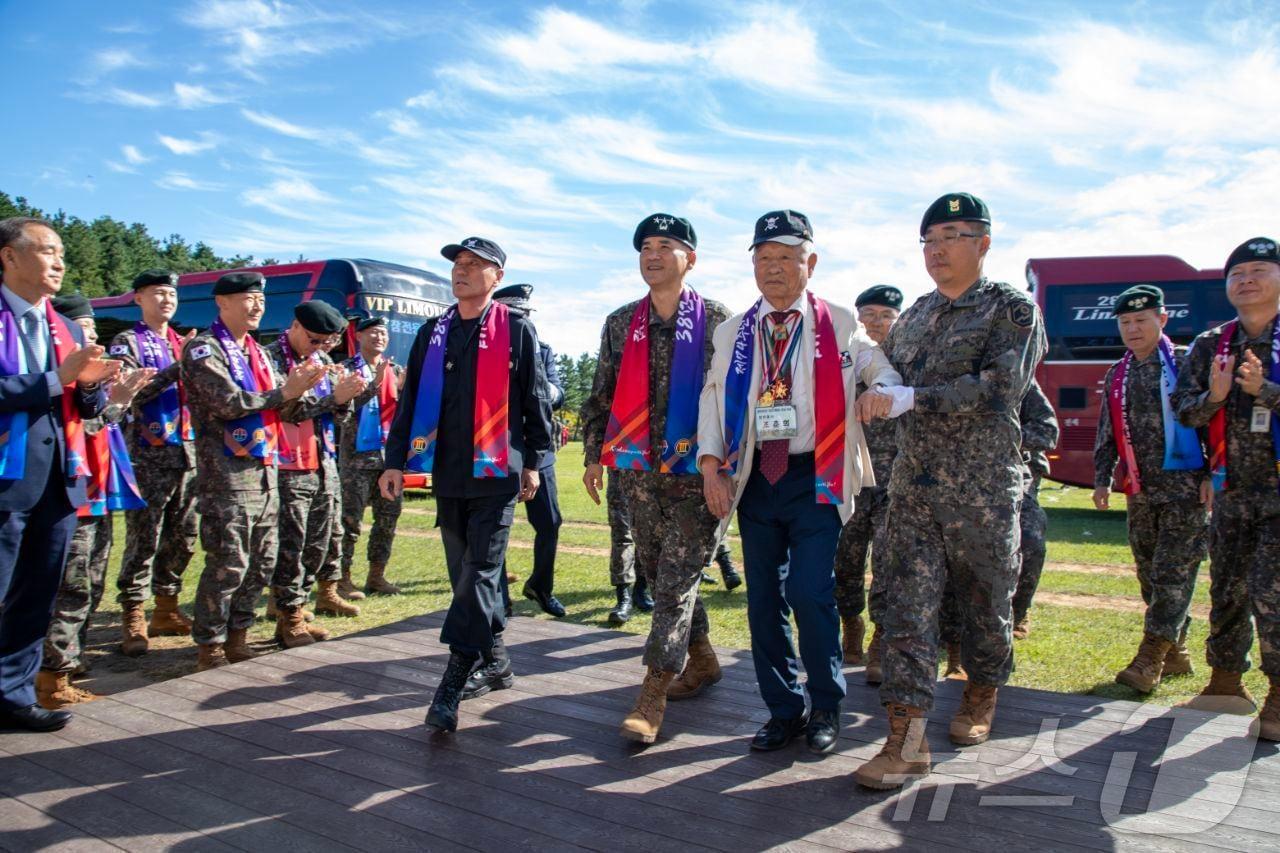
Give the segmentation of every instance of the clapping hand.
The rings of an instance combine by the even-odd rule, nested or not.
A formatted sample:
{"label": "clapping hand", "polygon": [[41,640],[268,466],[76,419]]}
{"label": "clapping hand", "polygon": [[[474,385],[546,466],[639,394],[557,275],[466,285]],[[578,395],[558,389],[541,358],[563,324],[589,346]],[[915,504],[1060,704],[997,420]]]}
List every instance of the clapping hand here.
{"label": "clapping hand", "polygon": [[1233,383],[1233,377],[1236,360],[1235,356],[1216,357],[1211,368],[1209,387],[1209,398],[1211,402],[1218,403],[1224,402],[1229,394]]}
{"label": "clapping hand", "polygon": [[140,368],[130,371],[121,371],[116,381],[112,383],[108,397],[108,402],[126,408],[130,405],[137,394],[156,373],[155,368]]}
{"label": "clapping hand", "polygon": [[1252,351],[1244,350],[1244,360],[1236,371],[1236,381],[1244,392],[1255,397],[1260,394],[1264,377],[1264,371],[1262,363]]}
{"label": "clapping hand", "polygon": [[340,404],[345,404],[365,390],[367,383],[358,371],[343,371],[341,376],[334,385],[334,399]]}

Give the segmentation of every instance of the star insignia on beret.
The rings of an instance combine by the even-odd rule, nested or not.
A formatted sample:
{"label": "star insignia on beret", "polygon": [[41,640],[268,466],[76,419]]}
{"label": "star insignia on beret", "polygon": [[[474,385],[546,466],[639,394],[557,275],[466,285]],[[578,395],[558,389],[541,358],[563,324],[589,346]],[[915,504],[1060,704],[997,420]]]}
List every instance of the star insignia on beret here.
{"label": "star insignia on beret", "polygon": [[766,219],[765,230],[776,230],[777,228],[778,217],[767,217]]}
{"label": "star insignia on beret", "polygon": [[1269,242],[1264,242],[1260,241],[1251,243],[1247,246],[1249,250],[1259,254],[1274,252],[1276,249],[1276,244]]}
{"label": "star insignia on beret", "polygon": [[668,217],[654,217],[652,221],[661,231],[667,231],[672,224],[674,224],[675,219]]}

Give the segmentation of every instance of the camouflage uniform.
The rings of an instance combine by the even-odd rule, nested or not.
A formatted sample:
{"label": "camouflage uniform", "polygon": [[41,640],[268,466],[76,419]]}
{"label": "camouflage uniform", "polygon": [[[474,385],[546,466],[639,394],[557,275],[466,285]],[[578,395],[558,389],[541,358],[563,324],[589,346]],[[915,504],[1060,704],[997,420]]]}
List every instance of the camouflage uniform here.
{"label": "camouflage uniform", "polygon": [[[1251,412],[1255,404],[1275,412],[1280,409],[1280,385],[1265,379],[1259,397],[1251,397],[1234,384],[1225,402],[1217,405],[1209,400],[1210,369],[1223,329],[1217,326],[1196,338],[1182,367],[1171,402],[1182,424],[1203,429],[1219,409],[1226,410],[1227,482],[1214,501],[1209,540],[1211,596],[1210,633],[1206,649],[1207,661],[1212,668],[1239,673],[1250,668],[1249,652],[1253,639],[1252,614],[1260,640],[1263,672],[1270,676],[1280,675],[1280,584],[1275,567],[1280,563],[1280,498],[1276,459],[1270,432],[1250,432]],[[1247,346],[1267,369],[1271,362],[1271,328],[1250,339],[1239,325],[1228,349],[1240,364],[1243,347]]]}
{"label": "camouflage uniform", "polygon": [[1012,603],[1014,623],[1027,616],[1044,567],[1046,555],[1047,515],[1038,500],[1041,479],[1050,472],[1046,453],[1057,445],[1060,429],[1052,406],[1037,382],[1033,381],[1028,393],[1023,399],[1019,413],[1023,460],[1026,466],[1023,495],[1019,508],[1021,538],[1019,579]]}
{"label": "camouflage uniform", "polygon": [[229,456],[225,451],[225,422],[256,412],[279,409],[282,420],[295,410],[296,401],[286,403],[282,392],[285,377],[277,372],[273,391],[257,392],[242,391],[230,374],[229,361],[213,334],[202,334],[185,347],[182,366],[192,419],[196,430],[197,475],[195,488],[199,497],[200,541],[206,557],[195,600],[193,638],[198,644],[225,643],[228,629],[247,629],[253,625],[255,603],[273,573],[277,558],[279,494],[277,466],[251,456]]}
{"label": "camouflage uniform", "polygon": [[931,708],[937,664],[939,613],[948,579],[956,587],[962,613],[964,666],[975,685],[1002,686],[1012,669],[1011,600],[1017,582],[1020,533],[1017,505],[1023,493],[1018,409],[1046,347],[1043,325],[1037,308],[1021,290],[982,278],[953,302],[935,289],[905,311],[881,347],[906,384],[914,388],[914,408],[898,419],[898,449],[889,484],[890,504],[886,537],[889,573],[881,702]]}
{"label": "camouflage uniform", "polygon": [[[180,361],[176,360],[169,367],[159,372],[136,395],[125,430],[126,440],[140,493],[147,504],[145,508],[125,511],[126,541],[117,582],[118,600],[121,604],[143,603],[149,595],[178,595],[182,587],[182,576],[194,553],[197,532],[196,495],[194,488],[196,460],[194,442],[185,441],[179,446],[164,444],[157,446],[145,439],[150,432],[141,408],[179,379]],[[111,356],[120,359],[124,368],[137,369],[142,365],[136,331],[129,329],[113,338],[109,351]]]}
{"label": "camouflage uniform", "polygon": [[[389,501],[383,497],[376,483],[385,469],[384,448],[360,452],[355,449],[359,410],[379,391],[371,381],[369,387],[355,398],[340,422],[339,474],[341,481],[341,571],[350,572],[357,543],[362,531],[362,522],[366,507],[372,506],[373,523],[366,546],[368,563],[386,564],[390,562],[397,525],[403,506],[403,495]],[[402,381],[404,370],[400,365],[391,364],[397,380]],[[357,366],[353,357],[342,364],[347,370],[354,370]]]}
{"label": "camouflage uniform", "polygon": [[[889,503],[887,486],[896,452],[896,420],[879,419],[862,427],[872,462],[876,486],[863,488],[857,495],[852,515],[842,528],[835,559],[835,600],[841,618],[846,619],[861,615],[864,608],[865,570],[869,550],[872,562],[872,585],[868,603],[872,621],[881,625],[884,613],[884,598],[887,579],[885,568],[884,524]],[[856,389],[858,396],[866,392],[865,387],[859,382]]]}
{"label": "camouflage uniform", "polygon": [[[1208,512],[1200,500],[1200,485],[1208,471],[1164,470],[1165,444],[1161,396],[1162,368],[1158,350],[1144,359],[1132,359],[1126,386],[1129,426],[1142,492],[1127,497],[1127,522],[1129,543],[1134,556],[1142,597],[1147,606],[1143,631],[1176,643],[1190,622],[1189,611],[1200,564],[1207,554]],[[1103,395],[1094,452],[1095,486],[1110,488],[1119,455],[1106,394]],[[1114,364],[1106,373],[1102,387],[1109,390],[1118,366]],[[1180,373],[1186,370],[1185,362],[1179,365]]]}
{"label": "camouflage uniform", "polygon": [[617,476],[611,471],[607,476],[606,493],[607,512],[610,529],[610,582],[612,586],[634,584],[636,579],[635,560],[635,544],[632,533],[631,515],[627,506],[625,494]]}
{"label": "camouflage uniform", "polygon": [[[646,666],[670,672],[680,672],[690,641],[707,635],[710,627],[698,593],[701,575],[715,548],[718,522],[706,506],[700,474],[676,475],[634,471],[609,471],[609,477],[617,476],[635,529],[645,531],[646,535],[637,537],[635,558],[647,580],[656,605],[643,659]],[[626,338],[638,300],[613,311],[605,321],[592,390],[581,409],[586,464],[599,463]],[[649,332],[650,435],[656,455],[664,434],[675,333],[675,314],[665,322],[651,309]],[[726,308],[717,302],[705,299],[704,375],[713,357],[712,337],[716,327],[730,317]]]}

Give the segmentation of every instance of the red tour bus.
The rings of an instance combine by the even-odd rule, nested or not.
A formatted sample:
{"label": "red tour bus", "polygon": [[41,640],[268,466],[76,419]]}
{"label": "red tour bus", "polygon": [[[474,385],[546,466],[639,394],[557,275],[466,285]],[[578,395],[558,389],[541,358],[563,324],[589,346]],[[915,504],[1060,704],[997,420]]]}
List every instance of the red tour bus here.
{"label": "red tour bus", "polygon": [[1136,284],[1154,284],[1164,291],[1169,320],[1165,331],[1177,346],[1187,346],[1198,333],[1236,316],[1226,298],[1222,270],[1198,270],[1170,255],[1030,259],[1025,267],[1029,287],[1044,315],[1049,351],[1036,374],[1057,415],[1062,432],[1058,446],[1050,453],[1050,479],[1076,486],[1093,488],[1093,451],[1103,396],[1102,381],[1107,368],[1126,352],[1112,310],[1119,293]]}

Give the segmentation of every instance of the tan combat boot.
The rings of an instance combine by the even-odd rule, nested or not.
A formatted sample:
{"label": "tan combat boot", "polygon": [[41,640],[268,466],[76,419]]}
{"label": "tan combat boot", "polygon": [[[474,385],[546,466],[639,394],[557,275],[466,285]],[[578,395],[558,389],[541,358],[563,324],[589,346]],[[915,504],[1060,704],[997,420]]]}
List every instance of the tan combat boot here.
{"label": "tan combat boot", "polygon": [[1177,641],[1172,645],[1165,658],[1161,678],[1166,677],[1190,674],[1194,673],[1191,657],[1186,646],[1187,629],[1184,627],[1180,633]]}
{"label": "tan combat boot", "polygon": [[359,616],[360,608],[343,599],[339,593],[337,581],[318,581],[316,599],[315,610],[318,614],[351,617]]}
{"label": "tan combat boot", "polygon": [[1164,661],[1173,645],[1168,639],[1145,633],[1137,653],[1127,668],[1118,673],[1115,678],[1116,683],[1127,686],[1144,694],[1152,692],[1160,682]]}
{"label": "tan combat boot", "polygon": [[661,726],[665,712],[667,690],[675,674],[650,667],[642,684],[641,691],[633,709],[624,720],[621,727],[621,735],[627,739],[647,744],[655,742]]}
{"label": "tan combat boot", "polygon": [[202,672],[211,669],[228,665],[230,661],[225,656],[223,643],[198,644],[197,672]]}
{"label": "tan combat boot", "polygon": [[99,696],[70,684],[70,674],[65,672],[55,672],[40,670],[36,674],[35,685],[38,704],[46,710],[59,710],[71,705],[97,700]]}
{"label": "tan combat boot", "polygon": [[386,563],[370,563],[364,591],[373,594],[395,595],[401,592],[400,588],[385,579]]}
{"label": "tan combat boot", "polygon": [[865,660],[865,680],[868,685],[877,685],[881,683],[883,677],[882,668],[882,657],[883,637],[881,628],[878,624],[874,630],[872,639],[867,649]]}
{"label": "tan combat boot", "polygon": [[303,607],[280,608],[277,617],[276,640],[285,648],[293,648],[310,645],[315,642],[308,630],[302,614]]}
{"label": "tan combat boot", "polygon": [[1232,672],[1223,669],[1213,668],[1209,682],[1199,694],[1176,706],[1201,711],[1239,715],[1249,715],[1255,712],[1258,706],[1254,698],[1242,682],[1242,673]]}
{"label": "tan combat boot", "polygon": [[984,743],[989,737],[996,705],[997,688],[993,686],[980,685],[969,682],[964,690],[960,706],[950,724],[949,735],[952,742],[959,745],[974,745]]}
{"label": "tan combat boot", "polygon": [[687,661],[683,671],[671,682],[666,691],[667,699],[675,701],[690,698],[700,693],[703,689],[720,681],[723,675],[718,659],[708,637],[704,636],[690,643]]}
{"label": "tan combat boot", "polygon": [[967,680],[967,674],[963,668],[961,647],[959,643],[947,643],[947,665],[944,674],[944,678],[955,680]]}
{"label": "tan combat boot", "polygon": [[1270,685],[1267,697],[1258,718],[1258,738],[1274,742],[1280,740],[1280,676],[1269,676]]}
{"label": "tan combat boot", "polygon": [[223,648],[227,661],[231,663],[236,663],[257,658],[261,654],[248,646],[248,629],[229,629],[227,640]]}
{"label": "tan combat boot", "polygon": [[126,656],[135,657],[145,654],[149,647],[146,616],[143,604],[139,602],[130,602],[123,605],[122,622],[122,639],[121,650]]}
{"label": "tan combat boot", "polygon": [[[274,594],[269,594],[267,600],[265,616],[269,620],[274,620],[278,619],[280,612],[277,606]],[[304,621],[308,623],[314,621],[315,615],[312,611],[308,610],[305,605],[301,607]]]}
{"label": "tan combat boot", "polygon": [[1025,615],[1016,620],[1015,626],[1012,630],[1012,637],[1016,640],[1024,640],[1029,636],[1030,630],[1030,617]]}
{"label": "tan combat boot", "polygon": [[338,594],[348,601],[358,601],[365,599],[365,594],[356,587],[352,582],[350,568],[342,570],[341,578],[338,582]]}
{"label": "tan combat boot", "polygon": [[[308,633],[314,641],[319,642],[330,639],[330,634],[324,627],[317,623],[304,620],[305,628]],[[304,614],[307,612],[304,609]]]}
{"label": "tan combat boot", "polygon": [[865,623],[859,614],[851,617],[841,617],[842,627],[842,645],[844,664],[854,666],[863,665],[863,641],[865,633]]}
{"label": "tan combat boot", "polygon": [[884,746],[876,756],[859,767],[854,774],[855,781],[862,786],[878,790],[886,790],[900,787],[910,778],[921,778],[931,771],[931,755],[925,734],[926,722],[923,709],[897,704],[887,705],[890,731]]}
{"label": "tan combat boot", "polygon": [[178,597],[174,595],[156,595],[155,600],[155,605],[148,628],[148,636],[184,636],[190,634],[192,626],[191,620],[178,609]]}

